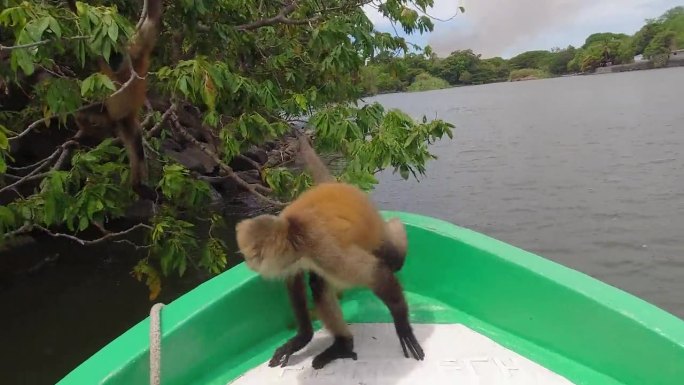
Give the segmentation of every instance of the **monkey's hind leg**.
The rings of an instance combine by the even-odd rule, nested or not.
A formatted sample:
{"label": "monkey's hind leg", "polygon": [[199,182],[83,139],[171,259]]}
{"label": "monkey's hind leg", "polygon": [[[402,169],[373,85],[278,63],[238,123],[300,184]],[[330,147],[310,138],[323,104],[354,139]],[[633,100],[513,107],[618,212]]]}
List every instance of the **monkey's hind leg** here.
{"label": "monkey's hind leg", "polygon": [[311,340],[313,336],[313,328],[307,308],[306,288],[304,278],[304,273],[301,272],[293,277],[287,279],[287,287],[290,301],[298,326],[297,334],[282,345],[276,349],[269,363],[270,368],[280,365],[282,367],[286,366],[291,355],[305,347]]}
{"label": "monkey's hind leg", "polygon": [[408,312],[408,306],[405,299],[401,285],[395,276],[388,267],[379,265],[375,281],[372,288],[373,292],[383,301],[390,311],[394,321],[396,332],[399,338],[405,358],[409,358],[409,352],[417,360],[423,360],[425,355],[423,350],[415,336],[409,321]]}
{"label": "monkey's hind leg", "polygon": [[310,278],[309,283],[312,290],[313,298],[318,315],[324,325],[334,335],[334,341],[332,345],[313,359],[312,366],[316,369],[321,369],[334,360],[349,358],[356,360],[358,355],[353,351],[353,337],[345,321],[337,299],[337,294],[331,285],[326,282],[323,278],[310,271]]}
{"label": "monkey's hind leg", "polygon": [[143,183],[147,175],[147,167],[145,161],[145,157],[142,136],[142,131],[136,117],[130,116],[117,125],[117,134],[126,147],[127,152],[129,159],[131,174],[131,182],[133,191],[141,198],[147,200],[156,201],[158,197],[155,191]]}

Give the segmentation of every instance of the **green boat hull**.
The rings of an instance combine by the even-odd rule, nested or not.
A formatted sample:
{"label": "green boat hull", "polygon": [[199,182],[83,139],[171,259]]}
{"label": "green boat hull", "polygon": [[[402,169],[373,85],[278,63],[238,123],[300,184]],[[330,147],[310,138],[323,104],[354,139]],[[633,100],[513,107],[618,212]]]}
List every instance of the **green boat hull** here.
{"label": "green boat hull", "polygon": [[[400,217],[407,227],[409,239],[409,253],[406,264],[399,274],[409,302],[412,324],[462,324],[576,384],[671,385],[684,384],[684,321],[642,300],[583,274],[486,236],[434,218],[400,212],[382,212],[385,217]],[[276,347],[293,334],[294,321],[282,283],[264,281],[249,270],[243,263],[205,283],[162,309],[162,384],[226,384],[268,360]],[[117,384],[147,384],[149,380],[149,319],[145,319],[102,349],[61,380],[58,385]],[[386,307],[366,289],[347,291],[342,300],[343,313],[349,323],[381,323],[392,322]]]}

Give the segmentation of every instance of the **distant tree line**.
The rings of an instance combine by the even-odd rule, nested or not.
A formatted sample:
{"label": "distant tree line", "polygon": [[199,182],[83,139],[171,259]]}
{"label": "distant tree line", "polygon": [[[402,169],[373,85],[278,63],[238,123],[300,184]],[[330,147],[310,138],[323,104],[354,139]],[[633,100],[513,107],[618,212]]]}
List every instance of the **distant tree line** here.
{"label": "distant tree line", "polygon": [[579,47],[554,48],[550,50],[537,50],[524,52],[508,60],[498,57],[484,59],[470,49],[455,51],[445,58],[438,57],[429,46],[419,53],[408,53],[402,56],[395,55],[392,51],[381,52],[373,57],[362,70],[361,75],[362,86],[366,94],[371,95],[379,93],[403,91],[418,91],[464,85],[471,85],[522,79],[547,77],[594,71],[598,67],[610,64],[624,64],[633,62],[635,56],[642,55],[646,59],[653,59],[660,55],[666,55],[673,50],[684,48],[684,6],[678,6],[669,10],[656,19],[648,19],[643,27],[633,35],[618,33],[595,33],[587,37],[583,45]]}

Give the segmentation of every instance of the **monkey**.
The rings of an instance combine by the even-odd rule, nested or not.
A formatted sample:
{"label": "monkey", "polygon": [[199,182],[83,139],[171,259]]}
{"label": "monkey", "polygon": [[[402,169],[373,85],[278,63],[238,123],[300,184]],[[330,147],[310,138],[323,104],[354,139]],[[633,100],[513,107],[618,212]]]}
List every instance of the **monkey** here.
{"label": "monkey", "polygon": [[348,358],[356,360],[357,355],[353,348],[353,337],[344,319],[336,294],[340,291],[354,287],[368,287],[386,305],[392,316],[396,332],[405,357],[423,360],[425,355],[414,334],[408,315],[408,307],[401,285],[395,275],[403,266],[407,251],[407,235],[403,224],[397,217],[385,222],[365,192],[352,185],[336,181],[316,154],[304,136],[299,136],[300,152],[315,184],[283,209],[279,215],[264,214],[240,221],[236,226],[236,238],[239,251],[244,257],[248,267],[266,279],[284,279],[290,301],[298,326],[296,335],[277,348],[269,362],[269,367],[286,366],[290,356],[305,347],[313,337],[313,327],[308,313],[304,273],[309,272],[309,285],[318,317],[335,338],[333,344],[313,358],[312,367],[321,369],[334,360]]}
{"label": "monkey", "polygon": [[[80,144],[86,137],[101,139],[114,133],[118,136],[125,146],[129,160],[132,188],[139,197],[154,201],[158,195],[142,181],[147,177],[143,144],[142,129],[140,125],[138,114],[146,99],[147,84],[146,77],[150,64],[150,55],[156,44],[160,30],[162,11],[162,0],[149,0],[146,17],[127,48],[127,55],[114,53],[108,64],[102,57],[98,57],[98,65],[101,72],[109,77],[113,82],[125,85],[132,76],[131,67],[137,74],[125,88],[112,94],[102,103],[96,103],[79,109],[74,116],[78,131],[73,139]],[[75,0],[68,0],[69,8],[76,14]]]}

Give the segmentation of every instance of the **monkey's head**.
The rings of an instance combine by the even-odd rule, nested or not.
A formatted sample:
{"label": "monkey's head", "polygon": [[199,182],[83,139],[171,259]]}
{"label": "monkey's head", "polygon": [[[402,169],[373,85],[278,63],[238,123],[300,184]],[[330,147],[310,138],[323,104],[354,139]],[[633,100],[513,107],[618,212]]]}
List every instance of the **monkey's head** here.
{"label": "monkey's head", "polygon": [[287,218],[271,215],[261,215],[256,217],[243,220],[236,225],[236,233],[237,245],[249,268],[266,278],[273,278],[284,277],[296,271],[298,261],[302,255],[301,249],[303,237],[300,222],[292,218]]}

